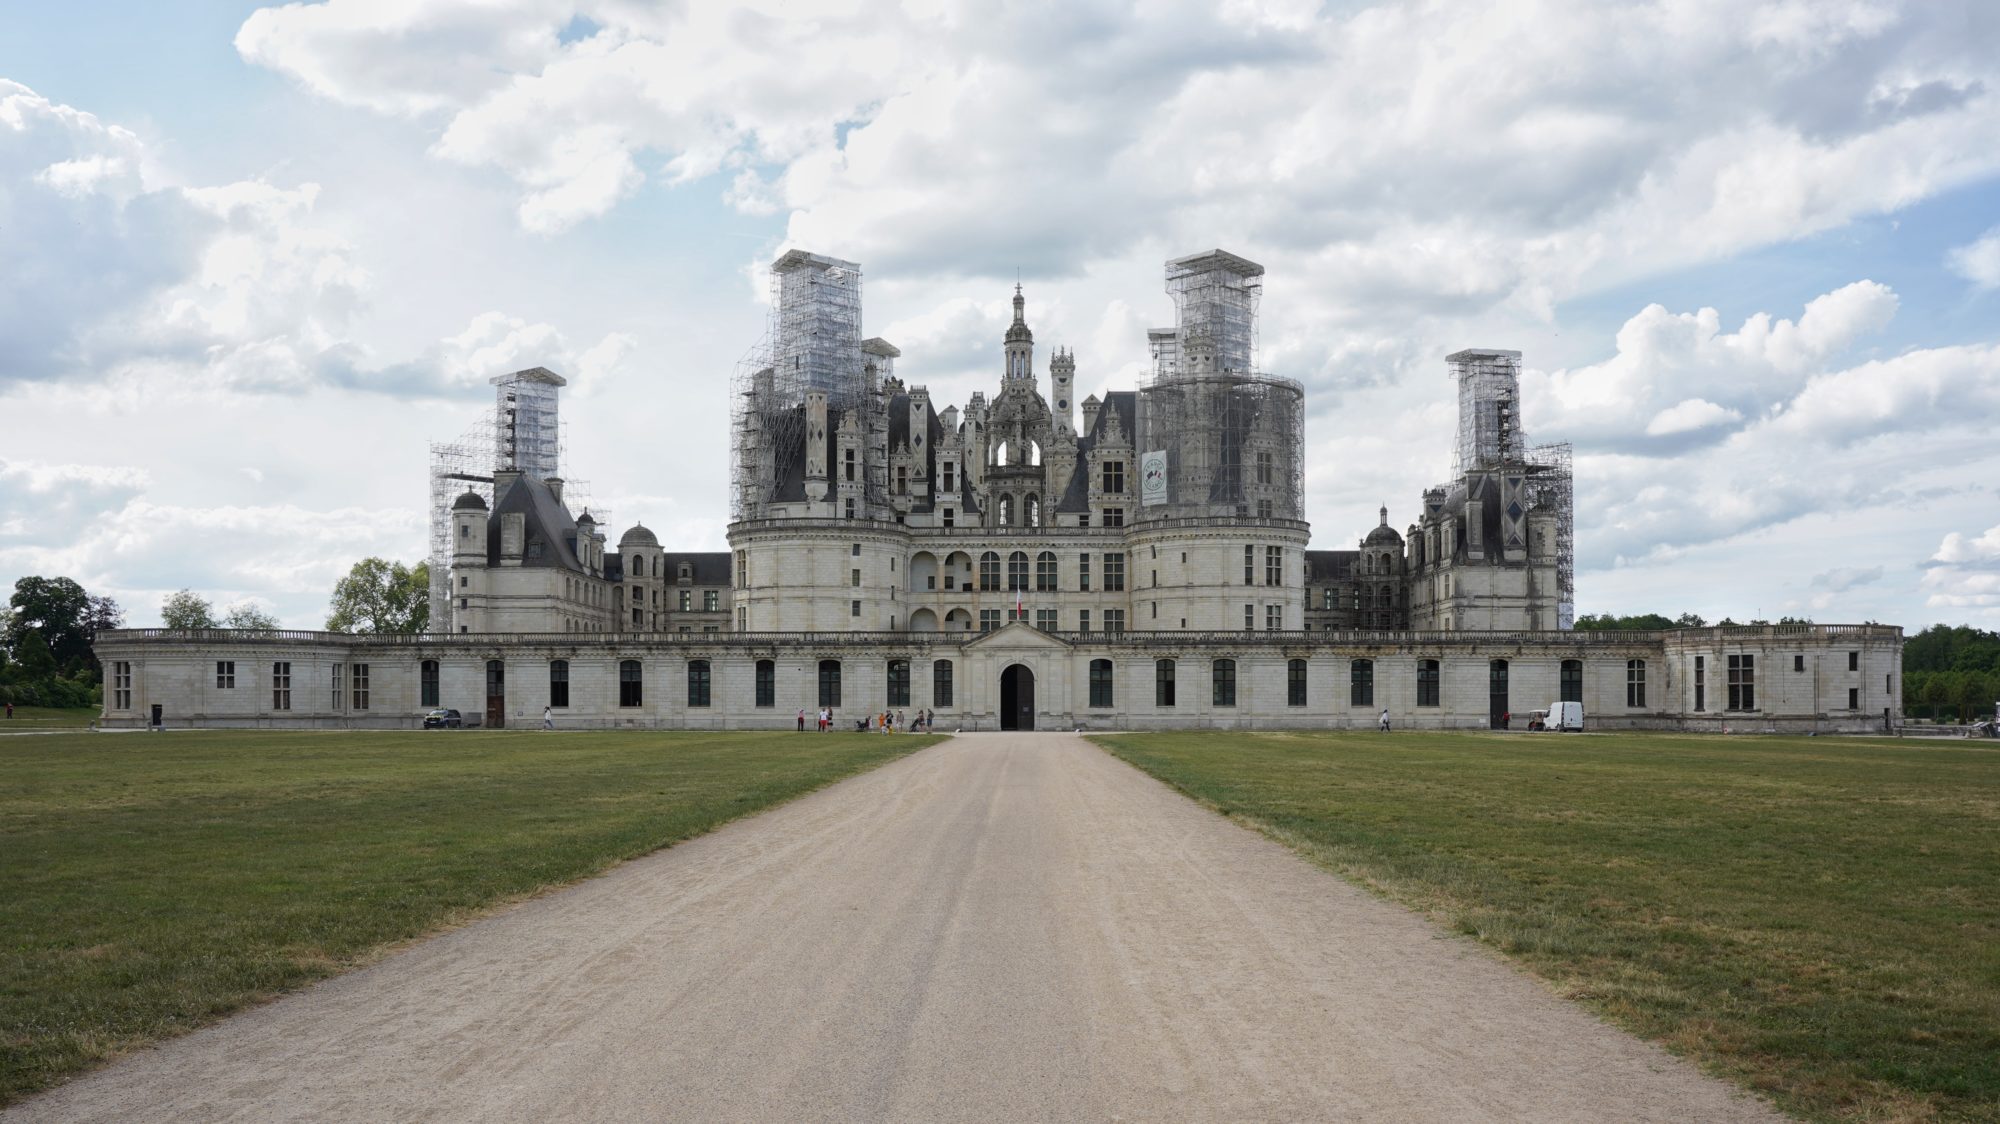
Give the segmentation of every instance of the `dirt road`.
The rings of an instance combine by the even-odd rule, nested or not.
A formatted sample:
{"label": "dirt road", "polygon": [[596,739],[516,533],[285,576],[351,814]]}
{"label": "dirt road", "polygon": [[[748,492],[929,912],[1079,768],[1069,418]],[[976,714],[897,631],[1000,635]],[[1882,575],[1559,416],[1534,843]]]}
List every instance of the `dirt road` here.
{"label": "dirt road", "polygon": [[1768,1109],[1567,1005],[1483,951],[1314,869],[1273,843],[1218,818],[1074,736],[970,735],[417,947],[392,959],[131,1058],[6,1114],[6,1120],[967,1120],[1770,1120]]}

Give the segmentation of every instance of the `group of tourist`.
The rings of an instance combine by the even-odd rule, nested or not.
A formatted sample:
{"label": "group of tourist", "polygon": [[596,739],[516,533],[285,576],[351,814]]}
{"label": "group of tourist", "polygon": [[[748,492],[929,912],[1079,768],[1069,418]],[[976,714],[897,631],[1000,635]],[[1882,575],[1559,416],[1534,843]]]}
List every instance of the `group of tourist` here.
{"label": "group of tourist", "polygon": [[[927,709],[918,711],[913,719],[907,719],[902,711],[884,711],[879,714],[872,714],[856,721],[856,732],[875,730],[885,733],[904,732],[929,732],[933,727],[934,714]],[[813,719],[818,732],[824,733],[833,728],[835,723],[834,708],[824,707],[819,709]],[[797,730],[802,733],[807,729],[808,713],[803,707],[797,713]]]}

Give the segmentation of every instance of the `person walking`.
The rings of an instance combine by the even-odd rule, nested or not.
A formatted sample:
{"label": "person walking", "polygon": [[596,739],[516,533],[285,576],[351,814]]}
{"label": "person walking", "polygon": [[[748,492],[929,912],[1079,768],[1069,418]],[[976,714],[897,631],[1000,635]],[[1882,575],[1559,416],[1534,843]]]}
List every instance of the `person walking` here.
{"label": "person walking", "polygon": [[1379,720],[1379,727],[1381,732],[1389,732],[1390,728],[1390,715],[1386,706],[1381,712]]}
{"label": "person walking", "polygon": [[898,710],[895,715],[895,726],[898,731],[907,732],[905,724],[905,717],[903,712]]}
{"label": "person walking", "polygon": [[545,730],[553,730],[552,709],[550,705],[545,705],[543,717],[543,723],[542,728]]}
{"label": "person walking", "polygon": [[1501,718],[1503,731],[1510,729],[1511,723],[1511,711],[1503,711]]}
{"label": "person walking", "polygon": [[797,713],[797,732],[804,732],[806,717],[806,713],[804,708],[800,708]]}

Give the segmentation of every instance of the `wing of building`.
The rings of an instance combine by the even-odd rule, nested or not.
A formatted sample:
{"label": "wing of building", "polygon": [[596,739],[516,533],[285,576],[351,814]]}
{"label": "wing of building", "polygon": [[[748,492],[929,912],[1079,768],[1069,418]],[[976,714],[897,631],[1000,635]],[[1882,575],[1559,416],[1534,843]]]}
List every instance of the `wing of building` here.
{"label": "wing of building", "polygon": [[432,447],[432,632],[398,637],[125,630],[100,637],[100,655],[114,671],[104,720],[203,723],[407,725],[443,705],[499,725],[548,708],[569,725],[782,726],[800,708],[933,709],[956,727],[1356,725],[1483,726],[1569,700],[1583,702],[1596,725],[1877,728],[1900,712],[1900,630],[1883,626],[1798,626],[1613,634],[1573,632],[1573,482],[1567,445],[1529,443],[1519,423],[1520,352],[1469,348],[1446,357],[1459,414],[1452,480],[1424,491],[1402,532],[1388,514],[1351,549],[1313,550],[1303,509],[1305,389],[1257,367],[1262,266],[1219,248],[1166,263],[1174,323],[1148,332],[1153,367],[1137,386],[1078,398],[1078,356],[1058,346],[1041,366],[1022,287],[995,353],[997,386],[952,406],[896,375],[897,346],[864,334],[862,270],[852,262],[795,249],[772,262],[770,326],[731,381],[732,518],[728,552],[674,553],[637,522],[615,544],[560,474],[559,375],[539,367],[496,377],[492,437]]}

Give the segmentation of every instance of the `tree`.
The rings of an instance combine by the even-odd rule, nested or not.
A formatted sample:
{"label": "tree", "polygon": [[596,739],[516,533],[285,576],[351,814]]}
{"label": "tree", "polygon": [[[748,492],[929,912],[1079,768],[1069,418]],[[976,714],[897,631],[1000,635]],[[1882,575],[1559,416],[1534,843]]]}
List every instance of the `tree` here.
{"label": "tree", "polygon": [[1688,612],[1680,615],[1674,622],[1676,627],[1689,628],[1702,628],[1707,626],[1705,619],[1694,613]]}
{"label": "tree", "polygon": [[170,629],[211,629],[219,627],[210,603],[187,589],[183,589],[165,598],[161,611],[163,627]]}
{"label": "tree", "polygon": [[413,568],[372,557],[360,561],[335,585],[325,628],[335,632],[381,633],[414,633],[426,630],[429,616],[429,569],[425,561]]}
{"label": "tree", "polygon": [[96,668],[90,648],[90,633],[86,622],[91,609],[91,598],[78,583],[67,577],[48,578],[29,576],[17,580],[10,602],[13,611],[7,638],[8,647],[18,652],[26,632],[34,632],[40,635],[59,669]]}
{"label": "tree", "polygon": [[264,611],[252,602],[243,602],[231,607],[223,617],[223,624],[226,628],[265,631],[273,631],[279,628],[279,622],[274,616]]}

